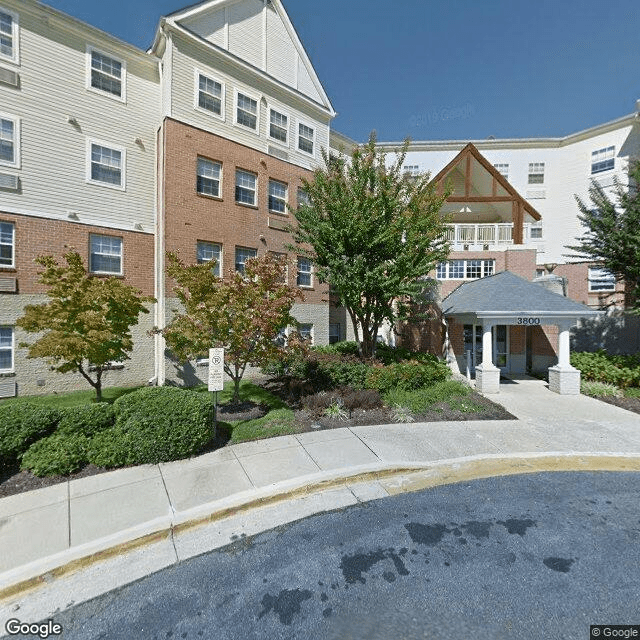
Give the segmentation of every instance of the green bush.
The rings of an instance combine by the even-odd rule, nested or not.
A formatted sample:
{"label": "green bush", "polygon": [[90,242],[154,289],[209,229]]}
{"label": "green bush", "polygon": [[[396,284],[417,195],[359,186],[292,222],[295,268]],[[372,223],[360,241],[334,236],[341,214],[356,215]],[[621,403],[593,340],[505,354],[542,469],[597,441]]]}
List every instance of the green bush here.
{"label": "green bush", "polygon": [[33,442],[53,432],[60,418],[60,414],[58,410],[24,402],[14,402],[0,405],[0,467],[12,467]]}
{"label": "green bush", "polygon": [[426,363],[410,362],[393,363],[383,367],[372,367],[366,378],[366,387],[375,389],[384,394],[392,389],[411,390],[422,388],[447,379],[452,375],[447,364],[437,361]]}
{"label": "green bush", "polygon": [[97,433],[93,438],[88,453],[89,461],[99,466],[114,467],[136,464],[164,462],[183,458],[196,454],[213,438],[211,401],[207,394],[169,387],[148,387],[119,398],[113,404],[116,416],[115,425]]}
{"label": "green bush", "polygon": [[408,408],[416,414],[420,414],[426,412],[434,405],[441,402],[449,402],[462,399],[469,395],[471,391],[467,385],[453,380],[446,381],[437,383],[432,386],[418,390],[410,391],[399,389],[393,389],[384,394],[384,398],[385,404],[389,407],[402,406]]}
{"label": "green bush", "polygon": [[22,457],[21,468],[31,471],[37,476],[68,475],[82,468],[88,461],[88,451],[90,440],[87,436],[80,432],[57,432],[32,444]]}
{"label": "green bush", "polygon": [[583,379],[607,383],[623,388],[640,386],[640,354],[630,355],[612,355],[603,350],[595,352],[579,352],[571,354],[571,364],[581,371]]}
{"label": "green bush", "polygon": [[62,416],[57,428],[57,432],[74,433],[83,434],[87,436],[91,436],[100,431],[113,426],[115,418],[115,412],[112,406],[107,403],[96,403],[66,408],[61,411]]}

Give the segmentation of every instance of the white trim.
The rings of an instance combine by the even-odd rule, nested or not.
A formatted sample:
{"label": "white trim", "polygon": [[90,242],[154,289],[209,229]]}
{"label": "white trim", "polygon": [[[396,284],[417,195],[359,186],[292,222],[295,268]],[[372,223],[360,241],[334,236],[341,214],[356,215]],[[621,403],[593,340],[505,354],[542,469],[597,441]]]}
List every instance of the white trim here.
{"label": "white trim", "polygon": [[[296,131],[296,143],[295,150],[306,155],[306,156],[316,158],[317,143],[316,145],[317,127],[316,123],[312,124],[308,121],[298,118],[296,122],[295,133]],[[313,138],[312,142],[313,146],[313,151],[314,152],[310,153],[300,148],[299,143],[300,137],[300,124],[313,130]],[[306,140],[309,138],[303,138]]]}
{"label": "white trim", "polygon": [[[196,67],[194,70],[194,109],[207,115],[218,119],[224,122],[225,120],[226,104],[226,86],[224,81],[207,72],[203,71]],[[204,108],[199,105],[199,96],[200,92],[199,81],[200,76],[204,76],[205,78],[221,85],[221,113],[219,114]]]}
{"label": "white trim", "polygon": [[[257,173],[240,167],[236,167],[234,181],[234,202],[238,205],[257,208],[259,206],[258,191],[258,185],[259,177]],[[254,202],[252,203],[244,202],[237,199],[236,189],[241,188],[251,192],[249,188],[238,184],[238,172],[242,172],[246,174],[254,176],[255,180],[254,195]]]}
{"label": "white trim", "polygon": [[314,345],[315,324],[311,322],[299,322],[296,328],[296,330],[300,336],[300,337],[304,339],[301,331],[301,327],[310,327],[309,334],[309,345],[312,346]]}
{"label": "white trim", "polygon": [[[0,369],[0,373],[4,374],[15,373],[15,345],[15,327],[12,325],[0,325],[0,328],[7,328],[11,329],[11,345],[10,349],[11,353],[11,368],[7,369]],[[2,350],[8,350],[8,347],[2,347]]]}
{"label": "white trim", "polygon": [[[121,236],[116,236],[103,233],[89,233],[89,272],[93,274],[103,275],[122,276],[124,271],[123,269],[124,255],[124,238]],[[95,237],[115,238],[120,240],[120,272],[110,271],[100,271],[92,269],[92,262],[91,258],[93,254],[92,251],[92,238]]]}
{"label": "white trim", "polygon": [[[473,281],[493,275],[495,275],[496,260],[493,258],[450,258],[437,263],[435,270],[436,272],[435,279],[439,281],[450,280],[460,280]],[[468,262],[480,262],[481,275],[477,277],[468,277],[467,274]],[[463,263],[464,276],[460,277],[450,276],[451,263],[459,262]],[[438,276],[438,269],[441,264],[445,265],[446,274],[443,278]],[[490,273],[485,273],[488,267],[490,267]],[[493,263],[490,265],[485,263]]]}
{"label": "white trim", "polygon": [[[281,215],[287,215],[288,211],[287,209],[289,201],[289,187],[288,183],[272,178],[268,178],[267,201],[267,208],[269,213],[273,213]],[[283,199],[277,196],[273,196],[277,200],[282,200],[284,203],[284,210],[282,211],[277,210],[270,207],[270,200],[272,195],[270,191],[271,183],[276,183],[276,184],[284,186],[285,190],[285,195]]]}
{"label": "white trim", "polygon": [[217,260],[217,267],[218,273],[213,275],[222,278],[223,276],[223,258],[224,260],[223,244],[220,242],[216,242],[205,240],[196,240],[196,260],[198,264],[204,264],[210,262],[210,260],[206,260],[198,261],[198,249],[200,244],[213,245],[219,247],[219,260]]}
{"label": "white trim", "polygon": [[[303,289],[313,289],[314,285],[314,265],[312,260],[304,256],[297,256],[296,267],[297,270],[296,275],[296,286]],[[298,283],[300,273],[308,274],[310,282],[308,285]],[[309,271],[300,272],[300,259],[309,261]]]}
{"label": "white trim", "polygon": [[[196,159],[196,192],[198,195],[218,200],[222,200],[223,186],[222,182],[223,180],[223,166],[222,162],[198,155]],[[200,160],[219,166],[218,189],[218,195],[209,194],[198,190],[198,178],[202,177],[209,180],[214,180],[214,179],[204,175],[201,176],[198,171]]]}
{"label": "white trim", "polygon": [[[86,172],[85,181],[89,184],[118,190],[122,191],[126,191],[126,148],[117,146],[107,142],[91,138],[87,138],[86,149]],[[103,147],[113,151],[117,151],[121,153],[121,180],[120,184],[114,184],[102,181],[92,179],[91,175],[92,155],[92,145]]]}
{"label": "white trim", "polygon": [[[251,132],[255,135],[260,136],[260,106],[261,98],[244,90],[240,90],[236,87],[234,91],[233,120],[233,124],[243,130]],[[240,94],[256,102],[256,128],[254,129],[238,122],[238,98]]]}
{"label": "white trim", "polygon": [[6,224],[12,226],[12,245],[11,243],[12,251],[12,262],[9,264],[0,264],[0,270],[5,269],[15,269],[16,259],[16,232],[15,230],[16,226],[14,222],[8,221],[4,219],[0,219],[0,224]]}
{"label": "white trim", "polygon": [[[267,106],[268,114],[266,128],[267,139],[277,145],[290,150],[291,142],[291,128],[292,120],[289,112],[272,103],[268,103]],[[285,142],[271,136],[271,111],[275,112],[279,115],[287,117],[287,141]]]}
{"label": "white trim", "polygon": [[[258,250],[253,248],[240,245],[235,245],[234,250],[234,273],[241,273],[244,277],[245,273],[246,261],[250,259],[258,257]],[[243,271],[242,272],[237,269],[238,259],[237,261],[238,253],[238,249],[245,250],[255,252],[254,255],[249,256],[245,256],[244,262],[241,263],[243,267]]]}
{"label": "white trim", "polygon": [[19,117],[0,112],[0,119],[12,121],[14,125],[13,139],[14,151],[14,161],[12,162],[4,161],[0,160],[0,166],[5,167],[9,167],[15,169],[21,169],[21,120]]}
{"label": "white trim", "polygon": [[16,65],[20,65],[20,39],[19,18],[19,14],[0,5],[0,11],[9,15],[12,19],[12,55],[10,56],[0,53],[0,62],[8,62]]}
{"label": "white trim", "polygon": [[[86,48],[86,89],[96,94],[104,96],[122,103],[126,103],[127,68],[125,59],[116,56],[103,50],[97,48],[87,43]],[[121,85],[121,94],[120,96],[93,86],[91,81],[92,69],[92,54],[95,53],[107,57],[117,62],[121,65],[121,75],[120,79]]]}

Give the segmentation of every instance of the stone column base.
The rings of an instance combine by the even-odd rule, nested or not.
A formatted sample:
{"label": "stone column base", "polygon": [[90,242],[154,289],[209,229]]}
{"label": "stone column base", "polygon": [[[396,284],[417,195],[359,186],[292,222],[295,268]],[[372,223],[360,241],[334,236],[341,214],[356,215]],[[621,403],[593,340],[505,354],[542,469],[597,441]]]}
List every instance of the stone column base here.
{"label": "stone column base", "polygon": [[483,394],[495,394],[499,393],[500,369],[492,365],[487,365],[481,364],[476,367],[476,391]]}
{"label": "stone column base", "polygon": [[580,395],[580,382],[581,374],[580,370],[570,367],[561,367],[558,365],[548,368],[549,376],[549,389],[554,392],[563,395]]}

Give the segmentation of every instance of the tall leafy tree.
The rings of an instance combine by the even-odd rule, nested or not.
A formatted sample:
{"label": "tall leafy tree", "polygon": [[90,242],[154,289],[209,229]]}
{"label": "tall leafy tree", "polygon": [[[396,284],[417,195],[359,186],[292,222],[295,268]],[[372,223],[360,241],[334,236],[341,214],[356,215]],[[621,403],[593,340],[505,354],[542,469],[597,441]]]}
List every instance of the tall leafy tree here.
{"label": "tall leafy tree", "polygon": [[151,297],[142,297],[136,289],[113,277],[97,277],[87,273],[81,256],[74,250],[63,255],[67,265],[59,265],[53,256],[40,256],[35,261],[44,268],[39,274],[39,282],[48,287],[49,302],[26,306],[22,317],[15,324],[28,332],[44,334],[31,344],[26,344],[29,358],[44,358],[53,364],[55,370],[62,373],[78,371],[95,390],[97,402],[102,400],[102,377],[112,362],[120,362],[126,360],[133,349],[131,327],[138,323],[139,314],[149,312],[143,303],[156,301]]}
{"label": "tall leafy tree", "polygon": [[276,339],[283,328],[298,323],[290,314],[294,302],[302,297],[302,292],[286,284],[286,264],[278,256],[268,255],[246,261],[245,274],[235,273],[229,281],[224,281],[213,273],[211,263],[184,265],[175,253],[168,253],[167,273],[175,280],[175,292],[184,309],[183,313],[177,313],[173,320],[162,332],[173,352],[183,361],[205,354],[213,347],[225,347],[224,370],[234,383],[233,402],[239,402],[239,386],[248,364],[260,366],[282,354],[284,348]]}
{"label": "tall leafy tree", "polygon": [[628,308],[636,313],[640,313],[640,188],[640,162],[636,161],[631,164],[629,172],[629,187],[622,185],[618,179],[614,178],[614,198],[610,197],[596,181],[592,181],[589,191],[589,204],[575,196],[581,213],[578,217],[586,229],[578,244],[568,247],[575,253],[570,256],[596,262],[616,276],[617,280],[625,282],[625,303]]}
{"label": "tall leafy tree", "polygon": [[440,211],[448,193],[438,195],[428,173],[411,178],[403,174],[403,168],[408,141],[393,163],[388,164],[384,153],[377,150],[373,134],[366,145],[355,148],[350,157],[324,155],[325,167],[314,171],[313,179],[302,181],[309,201],[294,211],[298,226],[293,232],[298,252],[314,260],[317,276],[321,282],[328,282],[339,301],[348,311],[363,357],[374,356],[378,330],[385,320],[393,323],[407,314],[406,302],[423,291],[425,283],[421,281],[449,252]]}

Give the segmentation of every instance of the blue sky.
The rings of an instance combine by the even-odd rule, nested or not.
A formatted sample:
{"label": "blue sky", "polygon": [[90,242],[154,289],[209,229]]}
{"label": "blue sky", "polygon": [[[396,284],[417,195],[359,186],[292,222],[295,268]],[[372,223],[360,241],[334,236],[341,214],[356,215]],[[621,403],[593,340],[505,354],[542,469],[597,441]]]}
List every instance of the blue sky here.
{"label": "blue sky", "polygon": [[[640,95],[640,11],[636,0],[536,0],[396,0],[395,4],[380,0],[285,0],[285,6],[338,113],[333,128],[361,142],[375,129],[380,140],[484,139],[489,136],[506,137],[562,136],[633,112]],[[48,4],[143,48],[150,46],[159,17],[189,4],[178,0],[113,0],[103,3],[74,0],[44,0]]]}

